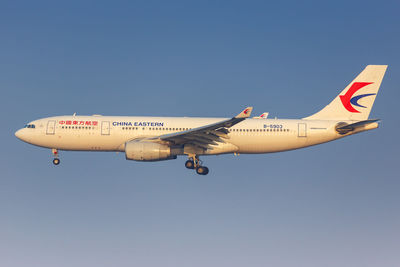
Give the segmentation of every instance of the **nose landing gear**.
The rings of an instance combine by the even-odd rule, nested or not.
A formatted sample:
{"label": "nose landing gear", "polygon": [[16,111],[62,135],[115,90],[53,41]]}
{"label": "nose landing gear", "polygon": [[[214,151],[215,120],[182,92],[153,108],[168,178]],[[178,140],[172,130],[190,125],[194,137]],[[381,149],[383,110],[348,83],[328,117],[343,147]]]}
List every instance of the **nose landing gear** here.
{"label": "nose landing gear", "polygon": [[58,151],[57,149],[52,149],[52,153],[54,157],[53,161],[52,161],[54,165],[59,165],[60,163],[60,161]]}
{"label": "nose landing gear", "polygon": [[202,175],[206,175],[209,173],[209,169],[207,167],[203,166],[202,167],[202,163],[197,155],[189,155],[189,159],[185,162],[185,167],[189,169],[195,169],[197,174]]}

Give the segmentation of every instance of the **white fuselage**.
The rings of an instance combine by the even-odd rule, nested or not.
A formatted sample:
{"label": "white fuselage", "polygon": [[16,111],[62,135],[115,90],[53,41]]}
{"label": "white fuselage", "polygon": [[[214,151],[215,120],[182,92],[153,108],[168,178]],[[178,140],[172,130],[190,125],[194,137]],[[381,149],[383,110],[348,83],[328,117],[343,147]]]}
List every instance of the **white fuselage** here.
{"label": "white fuselage", "polygon": [[[63,150],[94,151],[124,151],[125,143],[132,140],[158,136],[171,133],[180,132],[225,120],[225,118],[200,118],[150,117],[105,116],[60,116],[41,119],[31,122],[36,128],[24,128],[16,132],[16,136],[26,142],[38,146]],[[215,145],[212,149],[206,150],[201,154],[205,155],[231,153],[269,153],[296,149],[331,141],[343,137],[335,131],[335,127],[339,121],[327,120],[307,120],[253,119],[249,118],[230,128],[228,136],[225,143]]]}

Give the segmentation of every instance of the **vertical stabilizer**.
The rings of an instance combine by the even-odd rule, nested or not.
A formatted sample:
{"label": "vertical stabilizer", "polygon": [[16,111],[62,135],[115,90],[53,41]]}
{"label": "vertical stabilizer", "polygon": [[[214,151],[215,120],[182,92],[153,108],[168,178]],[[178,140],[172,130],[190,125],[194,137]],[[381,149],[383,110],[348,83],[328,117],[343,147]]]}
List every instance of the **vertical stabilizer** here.
{"label": "vertical stabilizer", "polygon": [[387,67],[387,65],[369,65],[333,100],[333,101],[320,111],[303,119],[314,120],[367,120],[373,105]]}

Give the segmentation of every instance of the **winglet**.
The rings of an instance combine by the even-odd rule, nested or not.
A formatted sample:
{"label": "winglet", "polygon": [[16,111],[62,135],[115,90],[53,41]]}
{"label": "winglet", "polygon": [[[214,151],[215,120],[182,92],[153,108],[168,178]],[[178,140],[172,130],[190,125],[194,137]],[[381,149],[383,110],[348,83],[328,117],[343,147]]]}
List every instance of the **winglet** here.
{"label": "winglet", "polygon": [[241,113],[234,117],[237,118],[246,118],[250,117],[251,113],[253,109],[253,107],[246,107],[248,108],[244,109]]}
{"label": "winglet", "polygon": [[267,118],[269,114],[269,112],[265,112],[263,113],[259,116],[254,117],[252,118],[259,119],[267,119]]}

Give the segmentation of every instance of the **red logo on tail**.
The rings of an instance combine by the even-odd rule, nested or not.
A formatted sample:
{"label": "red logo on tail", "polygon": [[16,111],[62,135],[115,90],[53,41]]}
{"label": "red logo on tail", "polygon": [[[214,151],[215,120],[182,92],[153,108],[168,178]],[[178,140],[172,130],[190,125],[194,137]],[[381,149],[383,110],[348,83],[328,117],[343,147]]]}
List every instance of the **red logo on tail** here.
{"label": "red logo on tail", "polygon": [[[346,95],[341,95],[339,96],[341,100],[343,105],[349,112],[356,113],[360,113],[360,111],[356,110],[351,104],[352,97],[357,91],[366,86],[373,83],[369,82],[355,82],[348,90],[345,94]],[[366,96],[371,95],[373,94],[369,94],[367,95],[363,95]]]}

